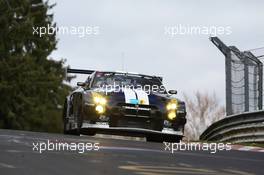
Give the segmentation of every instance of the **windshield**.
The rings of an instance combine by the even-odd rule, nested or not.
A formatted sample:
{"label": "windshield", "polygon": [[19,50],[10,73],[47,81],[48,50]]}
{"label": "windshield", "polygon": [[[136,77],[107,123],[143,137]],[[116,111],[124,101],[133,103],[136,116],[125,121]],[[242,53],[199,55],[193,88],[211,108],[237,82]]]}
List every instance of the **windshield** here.
{"label": "windshield", "polygon": [[92,85],[93,88],[104,88],[106,87],[114,89],[117,88],[122,88],[141,89],[149,91],[156,91],[160,93],[164,93],[166,92],[164,87],[162,83],[158,77],[154,77],[148,76],[129,74],[113,73],[97,72],[95,75]]}

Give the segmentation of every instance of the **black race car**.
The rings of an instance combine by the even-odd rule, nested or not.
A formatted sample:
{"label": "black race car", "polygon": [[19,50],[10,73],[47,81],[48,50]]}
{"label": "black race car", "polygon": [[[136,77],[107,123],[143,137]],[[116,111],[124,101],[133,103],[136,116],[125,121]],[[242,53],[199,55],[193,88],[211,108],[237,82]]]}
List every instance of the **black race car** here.
{"label": "black race car", "polygon": [[145,75],[135,73],[121,72],[114,72],[98,71],[74,69],[67,69],[68,73],[90,74],[85,82],[77,82],[78,87],[65,99],[63,117],[65,134],[84,134],[93,135],[97,133],[116,134],[138,136],[142,136],[146,137],[147,141],[172,141],[176,142],[181,140],[183,136],[184,128],[186,121],[186,110],[184,101],[171,97],[178,92],[174,90],[166,91],[163,85],[161,77]]}

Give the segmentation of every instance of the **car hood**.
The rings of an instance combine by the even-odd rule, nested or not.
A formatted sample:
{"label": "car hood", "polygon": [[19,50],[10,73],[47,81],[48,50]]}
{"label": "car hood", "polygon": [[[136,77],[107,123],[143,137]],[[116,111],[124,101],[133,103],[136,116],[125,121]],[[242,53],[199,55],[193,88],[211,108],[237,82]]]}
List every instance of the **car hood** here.
{"label": "car hood", "polygon": [[115,90],[109,90],[99,89],[100,88],[93,90],[105,96],[107,96],[108,100],[111,104],[116,103],[138,104],[144,105],[163,106],[172,98],[167,94],[155,93],[152,92],[148,93],[142,90],[138,89],[120,89],[119,91]]}

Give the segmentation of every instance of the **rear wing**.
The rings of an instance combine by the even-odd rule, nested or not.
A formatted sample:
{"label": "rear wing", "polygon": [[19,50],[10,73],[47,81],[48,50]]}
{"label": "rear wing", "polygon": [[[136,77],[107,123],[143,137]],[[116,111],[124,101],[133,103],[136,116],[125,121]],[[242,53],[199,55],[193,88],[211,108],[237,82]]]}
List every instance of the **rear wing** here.
{"label": "rear wing", "polygon": [[92,70],[88,70],[78,69],[73,69],[67,68],[66,71],[66,73],[70,73],[83,74],[91,74],[96,71]]}
{"label": "rear wing", "polygon": [[[91,70],[77,69],[73,69],[67,68],[66,71],[66,75],[68,73],[83,74],[91,74],[95,72],[95,70]],[[153,77],[160,79],[158,80],[162,82],[163,80],[163,78],[159,76],[155,76]],[[146,76],[148,75],[144,75],[138,74],[142,76]],[[148,77],[150,77],[149,75]]]}
{"label": "rear wing", "polygon": [[163,77],[159,76],[157,76],[155,77],[159,79],[162,84],[163,81]]}

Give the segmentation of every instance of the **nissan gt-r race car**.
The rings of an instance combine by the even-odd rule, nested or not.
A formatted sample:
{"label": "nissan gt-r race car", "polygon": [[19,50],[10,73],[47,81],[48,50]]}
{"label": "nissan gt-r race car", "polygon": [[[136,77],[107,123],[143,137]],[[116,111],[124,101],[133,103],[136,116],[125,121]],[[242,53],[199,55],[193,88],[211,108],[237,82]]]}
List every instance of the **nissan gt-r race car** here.
{"label": "nissan gt-r race car", "polygon": [[135,73],[98,71],[74,69],[67,69],[67,73],[90,74],[85,82],[77,82],[78,87],[68,95],[65,101],[63,116],[65,134],[80,134],[94,135],[100,133],[118,135],[141,136],[146,138],[147,141],[154,141],[158,142],[167,141],[172,141],[177,142],[181,140],[183,136],[184,128],[186,121],[186,112],[185,103],[172,96],[178,92],[174,90],[167,91],[163,85],[161,77],[145,75]]}

